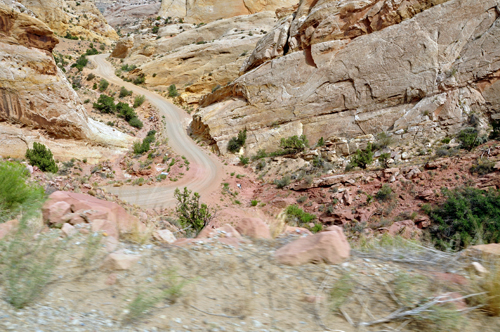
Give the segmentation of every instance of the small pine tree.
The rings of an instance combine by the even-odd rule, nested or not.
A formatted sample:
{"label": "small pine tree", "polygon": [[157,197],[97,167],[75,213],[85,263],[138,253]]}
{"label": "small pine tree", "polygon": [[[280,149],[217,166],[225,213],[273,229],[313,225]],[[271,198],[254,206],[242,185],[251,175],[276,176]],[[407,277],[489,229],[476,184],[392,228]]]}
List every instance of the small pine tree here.
{"label": "small pine tree", "polygon": [[169,97],[172,97],[173,98],[178,96],[179,94],[176,88],[176,86],[177,85],[174,84],[170,85],[168,91],[169,89]]}
{"label": "small pine tree", "polygon": [[36,166],[41,170],[45,172],[58,173],[58,168],[54,160],[52,152],[44,145],[40,143],[34,142],[33,145],[33,149],[27,149],[26,153],[26,157],[29,161],[31,165]]}

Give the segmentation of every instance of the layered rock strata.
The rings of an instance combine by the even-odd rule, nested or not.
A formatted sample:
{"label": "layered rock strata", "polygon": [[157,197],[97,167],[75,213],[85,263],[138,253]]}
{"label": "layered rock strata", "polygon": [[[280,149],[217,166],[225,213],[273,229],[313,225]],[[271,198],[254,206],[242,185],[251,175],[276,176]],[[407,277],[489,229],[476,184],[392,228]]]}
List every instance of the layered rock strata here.
{"label": "layered rock strata", "polygon": [[[499,4],[498,0],[453,0],[449,1],[419,0],[398,1],[386,0],[309,1],[302,0],[294,16],[283,18],[278,24],[260,43],[242,68],[249,71],[228,85],[204,97],[200,103],[202,107],[194,117],[192,128],[194,132],[212,141],[222,153],[226,153],[227,142],[241,130],[247,129],[246,152],[252,154],[261,149],[272,151],[278,149],[280,138],[305,134],[312,143],[321,138],[335,137],[345,147],[350,140],[386,132],[398,139],[407,140],[431,140],[455,133],[465,126],[476,125],[486,128],[488,117],[499,118],[499,96],[500,44],[496,41],[500,37]],[[287,39],[282,36],[290,19]]]}

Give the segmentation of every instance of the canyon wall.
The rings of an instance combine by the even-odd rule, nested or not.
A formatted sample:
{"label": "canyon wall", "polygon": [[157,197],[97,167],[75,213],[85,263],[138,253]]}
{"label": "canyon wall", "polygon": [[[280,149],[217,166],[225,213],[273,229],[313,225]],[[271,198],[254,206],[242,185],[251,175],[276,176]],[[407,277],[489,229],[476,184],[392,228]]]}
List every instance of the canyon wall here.
{"label": "canyon wall", "polygon": [[181,18],[190,23],[208,23],[220,19],[243,15],[247,15],[265,11],[274,11],[278,8],[297,4],[299,0],[233,0],[229,1],[211,0],[163,0],[159,15],[163,17]]}
{"label": "canyon wall", "polygon": [[[54,61],[52,51],[58,41],[54,34],[48,26],[39,20],[27,14],[17,12],[6,6],[0,4],[0,118],[1,124],[10,127],[17,125],[34,130],[42,130],[49,138],[71,139],[82,140],[107,146],[126,147],[132,142],[132,138],[100,123],[91,119],[87,114],[80,99]],[[3,128],[2,132],[12,133],[17,131]]]}
{"label": "canyon wall", "polygon": [[227,142],[241,130],[247,129],[246,154],[252,154],[261,148],[270,151],[278,150],[280,138],[304,134],[313,143],[321,137],[327,138],[334,137],[343,142],[384,132],[399,140],[414,141],[436,140],[454,134],[462,128],[474,124],[484,128],[488,126],[488,119],[500,119],[500,82],[500,42],[499,0],[347,0],[343,1],[323,0],[302,0],[294,15],[282,17],[275,27],[258,44],[254,51],[241,67],[244,74],[226,86],[205,96],[200,102],[201,108],[195,115],[192,124],[192,131],[211,141],[221,153],[227,153]]}

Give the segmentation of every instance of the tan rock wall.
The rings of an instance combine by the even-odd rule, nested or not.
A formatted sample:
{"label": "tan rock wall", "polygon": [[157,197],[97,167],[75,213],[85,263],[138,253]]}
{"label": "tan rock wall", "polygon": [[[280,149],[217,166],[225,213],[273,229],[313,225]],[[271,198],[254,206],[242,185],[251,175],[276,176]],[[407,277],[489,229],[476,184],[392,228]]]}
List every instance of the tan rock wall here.
{"label": "tan rock wall", "polygon": [[299,0],[232,0],[228,1],[212,0],[163,0],[159,15],[166,17],[182,18],[191,23],[198,23],[202,22],[207,23],[223,18],[228,18],[236,16],[253,14],[264,11],[274,11],[281,7],[285,7],[297,4]]}
{"label": "tan rock wall", "polygon": [[[333,136],[348,138],[387,131],[402,139],[417,138],[430,138],[455,132],[466,123],[473,112],[483,117],[494,110],[487,104],[498,102],[486,93],[482,96],[477,84],[496,76],[500,67],[500,45],[494,41],[500,37],[496,0],[454,0],[438,5],[431,0],[427,2],[415,1],[411,5],[420,4],[426,10],[378,31],[370,31],[357,37],[322,41],[311,33],[305,38],[305,31],[312,29],[298,26],[299,38],[294,37],[291,26],[289,42],[294,40],[307,41],[305,48],[265,63],[237,79],[232,84],[201,99],[202,108],[195,116],[192,127],[196,131],[215,140],[221,153],[225,153],[228,140],[241,130],[248,129],[247,152],[251,154],[262,148],[272,152],[278,148],[280,138],[296,134],[306,134],[311,142]],[[308,11],[304,0],[298,10],[306,15],[321,15],[328,18],[328,9],[337,17],[338,7],[324,7],[329,1],[318,1]],[[376,1],[342,1],[355,12]],[[493,92],[496,85],[484,83],[483,88]],[[402,8],[396,6],[397,16],[402,13]],[[310,20],[302,20],[306,26]],[[360,26],[354,20],[353,26]],[[330,32],[324,36],[333,36]],[[390,12],[385,17],[392,17]]]}

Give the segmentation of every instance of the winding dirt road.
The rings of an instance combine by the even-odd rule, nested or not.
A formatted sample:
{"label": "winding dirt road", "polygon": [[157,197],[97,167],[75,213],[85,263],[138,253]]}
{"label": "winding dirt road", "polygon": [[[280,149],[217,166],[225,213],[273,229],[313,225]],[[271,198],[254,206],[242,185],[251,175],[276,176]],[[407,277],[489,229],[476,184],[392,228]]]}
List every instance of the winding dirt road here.
{"label": "winding dirt road", "polygon": [[115,75],[115,68],[106,60],[108,53],[89,57],[96,67],[93,72],[112,83],[123,86],[137,94],[145,95],[151,104],[158,108],[161,115],[165,116],[166,124],[165,129],[169,140],[169,144],[175,152],[186,157],[196,171],[190,178],[186,177],[175,183],[158,184],[158,186],[136,186],[106,187],[108,191],[119,196],[122,200],[147,208],[154,208],[159,207],[166,208],[173,207],[176,202],[173,196],[174,190],[178,187],[186,187],[203,195],[209,195],[219,188],[223,173],[221,164],[215,156],[210,156],[199,147],[193,141],[187,134],[183,124],[188,122],[189,117],[186,113],[155,93],[124,81]]}

